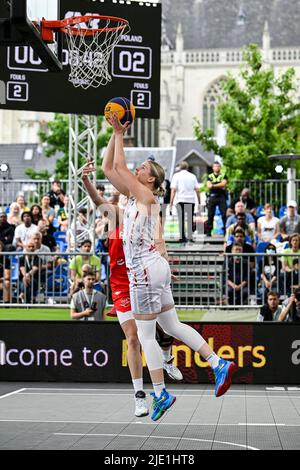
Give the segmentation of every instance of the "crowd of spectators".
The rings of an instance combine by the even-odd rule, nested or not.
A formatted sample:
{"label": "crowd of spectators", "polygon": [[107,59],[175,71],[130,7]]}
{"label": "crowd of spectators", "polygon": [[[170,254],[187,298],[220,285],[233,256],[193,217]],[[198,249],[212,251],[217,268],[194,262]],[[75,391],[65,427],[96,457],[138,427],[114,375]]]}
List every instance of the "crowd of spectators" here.
{"label": "crowd of spectators", "polygon": [[[62,283],[58,276],[62,274],[67,277],[67,299],[71,299],[74,293],[83,288],[84,276],[87,272],[91,274],[94,280],[94,286],[100,294],[104,290],[104,286],[101,282],[101,264],[100,257],[92,254],[92,242],[87,237],[75,246],[74,241],[70,235],[68,216],[68,196],[62,191],[60,181],[54,181],[49,192],[42,195],[40,203],[28,204],[22,194],[18,195],[15,201],[11,203],[8,209],[0,211],[0,253],[5,252],[10,254],[5,256],[0,254],[0,302],[9,303],[13,300],[18,302],[35,303],[38,295],[43,290],[62,292]],[[79,215],[76,225],[76,234],[80,235],[87,226],[87,209],[83,207],[79,211]],[[65,258],[60,252],[79,251],[85,254]],[[97,214],[96,227],[103,223],[101,214]],[[13,275],[14,267],[16,268],[14,278],[17,288],[13,289]],[[104,187],[100,186],[97,190],[104,191]],[[103,230],[100,238],[103,237]]]}
{"label": "crowd of spectators", "polygon": [[[209,197],[207,201],[210,219],[207,234],[211,236],[212,220],[219,203],[220,215],[223,223],[224,245],[224,255],[222,293],[224,303],[231,305],[249,304],[249,297],[254,298],[256,303],[267,305],[277,293],[279,302],[292,297],[300,284],[300,216],[297,212],[297,202],[291,200],[287,204],[285,213],[279,217],[271,203],[266,203],[263,207],[259,207],[251,196],[249,189],[245,188],[241,191],[239,197],[233,199],[225,211],[223,205],[228,180],[220,164],[216,163],[213,168],[214,173],[209,176]],[[62,189],[59,181],[54,181],[50,191],[42,196],[39,203],[29,205],[21,193],[6,211],[0,212],[0,252],[19,252],[18,260],[19,300],[27,303],[34,302],[41,285],[47,283],[47,279],[60,263],[67,264],[68,288],[68,300],[79,291],[84,289],[85,276],[92,273],[94,289],[103,293],[101,256],[92,254],[94,248],[91,241],[85,237],[77,247],[71,234],[75,231],[78,236],[88,231],[88,215],[86,207],[80,207],[78,218],[69,232],[69,199]],[[192,242],[195,225],[193,214],[200,204],[199,187],[196,177],[189,172],[187,162],[183,162],[169,185],[168,200],[171,214],[176,203],[181,233],[179,242]],[[0,301],[10,302],[12,293],[11,284],[12,260],[10,256],[0,256]],[[96,240],[100,252],[107,251],[105,245],[108,227],[106,214],[96,210],[95,230]],[[69,259],[54,254],[62,251],[61,245],[56,237],[57,233],[65,234],[64,249],[71,252],[81,251]],[[102,197],[105,192],[105,187],[99,183],[97,190]],[[162,211],[162,224],[166,216],[167,211]],[[111,197],[112,201],[120,195],[112,193]],[[185,230],[185,217],[188,223]],[[290,314],[284,318],[291,318]]]}

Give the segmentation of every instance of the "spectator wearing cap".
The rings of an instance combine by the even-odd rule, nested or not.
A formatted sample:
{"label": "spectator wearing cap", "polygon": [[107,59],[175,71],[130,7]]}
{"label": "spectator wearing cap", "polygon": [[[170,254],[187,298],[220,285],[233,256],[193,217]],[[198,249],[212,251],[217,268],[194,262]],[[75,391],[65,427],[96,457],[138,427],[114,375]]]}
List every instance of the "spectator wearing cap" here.
{"label": "spectator wearing cap", "polygon": [[264,209],[265,215],[257,219],[257,232],[259,240],[265,242],[269,242],[275,238],[280,234],[280,230],[279,219],[273,215],[273,206],[270,204],[265,204]]}
{"label": "spectator wearing cap", "polygon": [[61,188],[61,182],[58,180],[56,180],[52,182],[51,190],[46,194],[50,197],[50,207],[54,208],[57,206],[62,207],[65,205],[64,204],[60,196],[61,196],[62,189]]}
{"label": "spectator wearing cap", "polygon": [[0,212],[0,241],[3,243],[4,247],[4,251],[11,251],[13,247],[12,248],[14,237],[16,227],[8,222],[7,220],[7,216],[6,212]]}
{"label": "spectator wearing cap", "polygon": [[[195,209],[195,200],[200,204],[199,185],[196,176],[188,171],[189,167],[187,162],[184,161],[180,163],[180,171],[174,174],[171,183],[170,211],[172,214],[172,209],[175,199],[175,194],[177,203],[176,208],[178,216],[180,236],[179,243],[185,243],[188,241],[193,242],[193,232],[195,228],[193,220],[193,216]],[[187,236],[186,238],[185,219],[187,217]]]}
{"label": "spectator wearing cap", "polygon": [[70,263],[69,267],[71,274],[72,285],[71,288],[71,293],[72,295],[76,289],[77,291],[79,283],[82,283],[83,275],[83,266],[88,265],[90,270],[94,271],[96,278],[96,282],[99,282],[100,278],[101,267],[101,263],[99,257],[90,254],[92,247],[91,240],[87,239],[82,241],[80,245],[80,251],[84,254],[75,256]]}
{"label": "spectator wearing cap", "polygon": [[289,256],[282,256],[282,265],[283,271],[280,276],[280,291],[282,295],[290,295],[292,290],[292,286],[299,285],[300,283],[299,258],[300,260],[300,236],[298,233],[294,233],[290,238],[289,243],[289,247],[282,251],[282,255],[291,255]]}
{"label": "spectator wearing cap", "polygon": [[300,234],[300,216],[296,213],[297,205],[296,201],[292,200],[290,200],[287,204],[287,214],[280,219],[280,232],[283,241],[287,241],[288,240],[290,235],[296,233]]}
{"label": "spectator wearing cap", "polygon": [[226,188],[228,183],[228,179],[224,171],[222,171],[220,162],[214,161],[212,168],[213,172],[208,175],[207,188],[208,186],[208,204],[207,202],[208,216],[206,234],[210,237],[213,227],[214,217],[217,205],[218,206],[222,217],[223,225],[225,235],[226,217],[226,196],[227,192]]}
{"label": "spectator wearing cap", "polygon": [[238,201],[235,205],[235,214],[233,215],[228,218],[226,224],[226,228],[227,228],[231,225],[237,223],[237,216],[241,214],[245,214],[246,220],[246,222],[253,231],[255,231],[255,221],[252,215],[248,212],[246,212],[246,209],[244,204],[242,201]]}
{"label": "spectator wearing cap", "polygon": [[16,250],[18,251],[22,251],[29,241],[34,234],[38,231],[38,227],[34,224],[32,222],[32,217],[30,212],[28,211],[24,211],[21,216],[22,223],[16,227],[14,236],[14,240],[13,244],[16,246]]}

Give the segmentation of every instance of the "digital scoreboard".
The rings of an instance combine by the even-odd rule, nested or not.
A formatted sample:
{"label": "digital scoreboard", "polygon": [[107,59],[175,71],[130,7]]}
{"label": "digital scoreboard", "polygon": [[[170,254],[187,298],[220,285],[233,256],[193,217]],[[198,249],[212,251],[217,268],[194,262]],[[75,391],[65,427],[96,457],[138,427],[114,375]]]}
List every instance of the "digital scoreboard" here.
{"label": "digital scoreboard", "polygon": [[[106,85],[85,90],[79,87],[75,88],[68,78],[70,70],[68,49],[63,41],[62,61],[63,67],[62,72],[50,72],[30,46],[22,45],[7,47],[0,47],[0,108],[5,109],[27,110],[81,114],[103,114],[105,104],[112,98],[118,96],[124,96],[132,101],[136,109],[137,117],[150,118],[159,118],[160,96],[160,57],[161,35],[161,4],[131,2],[124,0],[115,1],[109,0],[99,1],[69,0],[61,0],[59,18],[65,18],[90,14],[97,14],[121,17],[129,21],[130,31],[122,36],[120,41],[114,48],[111,54],[108,70],[113,80]],[[0,5],[0,17],[7,17],[7,11]],[[54,18],[45,18],[50,20]]]}

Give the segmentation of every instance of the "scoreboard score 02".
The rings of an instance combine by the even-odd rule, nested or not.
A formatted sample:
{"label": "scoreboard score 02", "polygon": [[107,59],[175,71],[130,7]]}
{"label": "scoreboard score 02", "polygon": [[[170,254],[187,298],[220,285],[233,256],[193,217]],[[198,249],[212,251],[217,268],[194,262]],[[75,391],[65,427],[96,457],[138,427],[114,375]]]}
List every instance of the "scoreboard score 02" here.
{"label": "scoreboard score 02", "polygon": [[81,0],[61,0],[59,18],[89,14],[96,14],[122,17],[128,20],[130,27],[130,31],[122,36],[120,41],[112,51],[108,69],[113,80],[106,85],[85,90],[73,86],[68,79],[70,69],[68,48],[63,44],[62,62],[63,66],[63,72],[50,72],[30,46],[24,45],[0,48],[0,108],[7,109],[29,110],[78,114],[103,114],[105,104],[112,98],[116,96],[124,96],[132,101],[136,109],[137,117],[152,118],[159,118],[160,98],[160,62],[161,30],[161,4],[156,4],[132,2],[113,2],[109,0],[98,2],[88,2]]}

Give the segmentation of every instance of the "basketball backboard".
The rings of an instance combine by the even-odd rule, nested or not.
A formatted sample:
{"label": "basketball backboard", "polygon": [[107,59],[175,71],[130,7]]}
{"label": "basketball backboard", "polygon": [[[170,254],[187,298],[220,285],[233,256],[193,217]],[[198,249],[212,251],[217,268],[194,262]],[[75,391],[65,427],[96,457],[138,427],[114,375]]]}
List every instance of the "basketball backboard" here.
{"label": "basketball backboard", "polygon": [[[16,46],[0,47],[0,84],[6,88],[6,102],[0,101],[0,108],[5,109],[18,109],[79,114],[103,114],[105,104],[114,96],[124,96],[130,99],[136,107],[137,117],[152,118],[159,118],[160,100],[160,82],[161,4],[157,4],[122,0],[27,0],[26,14],[32,22],[44,17],[48,20],[61,19],[90,14],[107,15],[124,18],[129,22],[131,30],[128,34],[124,34],[118,44],[113,49],[109,60],[108,69],[112,79],[107,85],[86,90],[75,88],[69,80],[70,68],[70,56],[63,34],[61,62],[63,66],[62,72],[56,73],[49,73],[50,68],[44,58],[35,56],[28,43],[18,42]],[[0,19],[3,9],[0,2]],[[61,8],[56,16],[56,7]],[[48,52],[50,46],[44,44]]]}
{"label": "basketball backboard", "polygon": [[61,43],[58,39],[59,35],[55,36],[57,44],[48,45],[41,39],[38,19],[47,13],[55,15],[53,19],[57,19],[59,12],[59,0],[53,0],[53,6],[50,0],[4,0],[0,6],[0,45],[6,45],[11,49],[15,46],[29,46],[36,55],[35,62],[39,59],[48,69],[57,72],[63,69],[60,61],[61,55]]}
{"label": "basketball backboard", "polygon": [[59,15],[59,0],[27,0],[27,14],[28,18],[32,21],[36,20],[39,21],[43,18],[50,20],[57,20]]}

